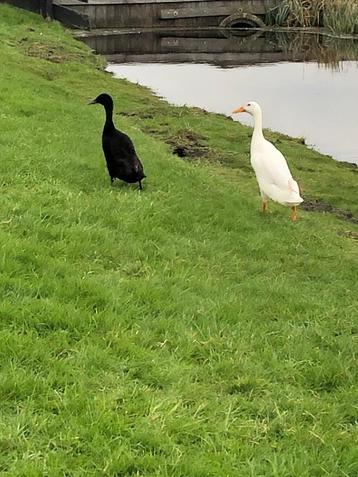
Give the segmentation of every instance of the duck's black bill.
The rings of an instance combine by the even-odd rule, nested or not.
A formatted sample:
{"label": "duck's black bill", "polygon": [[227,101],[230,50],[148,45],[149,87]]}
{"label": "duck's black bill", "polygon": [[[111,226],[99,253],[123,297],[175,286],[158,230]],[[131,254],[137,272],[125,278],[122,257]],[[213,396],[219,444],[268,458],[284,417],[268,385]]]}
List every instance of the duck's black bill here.
{"label": "duck's black bill", "polygon": [[88,105],[94,104],[98,104],[97,103],[96,99],[90,101],[89,100]]}

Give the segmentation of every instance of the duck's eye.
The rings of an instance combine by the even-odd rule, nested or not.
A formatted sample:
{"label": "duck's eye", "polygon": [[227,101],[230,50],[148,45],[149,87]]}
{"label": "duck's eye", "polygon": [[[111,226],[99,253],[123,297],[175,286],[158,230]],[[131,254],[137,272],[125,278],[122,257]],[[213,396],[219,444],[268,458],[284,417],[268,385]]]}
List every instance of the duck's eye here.
{"label": "duck's eye", "polygon": [[251,103],[248,103],[248,106],[251,106]]}

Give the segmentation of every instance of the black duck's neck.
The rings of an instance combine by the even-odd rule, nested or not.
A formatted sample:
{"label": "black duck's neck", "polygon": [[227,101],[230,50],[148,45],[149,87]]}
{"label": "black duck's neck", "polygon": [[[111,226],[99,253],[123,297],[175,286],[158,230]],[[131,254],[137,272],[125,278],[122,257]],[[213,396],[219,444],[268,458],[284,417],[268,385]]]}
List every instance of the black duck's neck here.
{"label": "black duck's neck", "polygon": [[105,123],[104,128],[108,130],[115,129],[115,127],[113,121],[113,105],[111,104],[109,104],[104,106],[106,115],[106,119]]}

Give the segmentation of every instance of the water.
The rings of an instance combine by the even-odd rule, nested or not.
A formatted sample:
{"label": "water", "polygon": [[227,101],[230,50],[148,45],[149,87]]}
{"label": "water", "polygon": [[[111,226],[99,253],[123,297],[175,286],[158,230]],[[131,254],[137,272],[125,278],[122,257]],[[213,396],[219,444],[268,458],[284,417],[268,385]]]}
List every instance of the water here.
{"label": "water", "polygon": [[[107,55],[109,62],[108,70],[116,76],[150,87],[153,91],[173,104],[195,106],[214,112],[230,115],[232,110],[250,100],[258,101],[263,109],[265,127],[297,137],[303,137],[308,145],[339,160],[358,164],[358,45],[351,41],[338,42],[315,35],[297,35],[293,38],[282,34],[268,35],[257,33],[251,37],[231,36],[226,32],[151,32],[144,34],[128,34],[92,39],[92,47]],[[251,116],[242,113],[237,120],[252,125]]]}

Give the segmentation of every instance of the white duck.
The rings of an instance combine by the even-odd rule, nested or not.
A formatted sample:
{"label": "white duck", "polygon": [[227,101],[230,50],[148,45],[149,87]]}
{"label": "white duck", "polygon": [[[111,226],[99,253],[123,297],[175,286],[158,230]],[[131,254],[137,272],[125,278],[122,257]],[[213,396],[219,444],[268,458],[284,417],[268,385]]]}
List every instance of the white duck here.
{"label": "white duck", "polygon": [[262,130],[262,110],[258,103],[251,101],[232,112],[233,114],[246,112],[253,116],[254,120],[254,129],[251,142],[251,164],[255,172],[259,187],[262,199],[262,211],[265,212],[268,208],[268,199],[271,199],[283,205],[291,207],[292,212],[290,217],[292,221],[297,221],[297,206],[304,201],[300,195],[299,186],[292,176],[286,161],[283,155],[275,146],[264,138]]}

